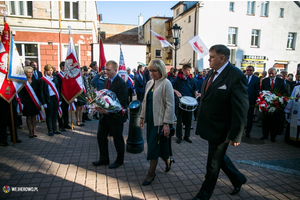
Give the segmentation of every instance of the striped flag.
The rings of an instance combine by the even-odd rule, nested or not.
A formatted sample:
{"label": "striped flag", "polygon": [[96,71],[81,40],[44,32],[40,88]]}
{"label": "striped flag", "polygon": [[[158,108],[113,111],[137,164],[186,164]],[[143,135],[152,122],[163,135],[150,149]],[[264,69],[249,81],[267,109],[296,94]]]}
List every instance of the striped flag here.
{"label": "striped flag", "polygon": [[199,57],[202,58],[208,54],[209,52],[209,50],[208,49],[200,38],[199,35],[194,36],[191,40],[190,38],[189,42],[195,52],[198,53]]}
{"label": "striped flag", "polygon": [[151,31],[159,40],[161,44],[162,48],[170,46],[172,47],[172,45],[162,37],[153,31],[151,29]]}

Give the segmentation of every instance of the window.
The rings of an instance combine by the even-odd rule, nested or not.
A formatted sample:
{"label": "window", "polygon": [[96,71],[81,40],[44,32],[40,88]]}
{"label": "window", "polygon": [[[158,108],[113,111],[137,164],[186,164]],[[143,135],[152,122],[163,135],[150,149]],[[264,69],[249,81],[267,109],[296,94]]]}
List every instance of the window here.
{"label": "window", "polygon": [[254,47],[259,47],[259,42],[260,30],[252,30],[251,39],[251,46]]}
{"label": "window", "polygon": [[233,28],[229,27],[228,34],[228,44],[231,45],[237,45],[237,40],[236,42],[237,38],[237,28]]}
{"label": "window", "polygon": [[288,33],[287,44],[287,49],[291,49],[294,50],[295,48],[296,33]]}
{"label": "window", "polygon": [[161,58],[162,56],[162,51],[160,50],[155,50],[155,56],[156,58],[159,57]]}
{"label": "window", "polygon": [[247,14],[252,15],[256,14],[255,13],[255,1],[248,1],[247,4]]}
{"label": "window", "polygon": [[36,62],[38,65],[38,45],[36,44],[21,44],[17,43],[16,46],[20,57],[23,63],[26,61],[24,60],[28,60]]}
{"label": "window", "polygon": [[279,18],[283,18],[284,16],[284,8],[280,8],[279,17]]}
{"label": "window", "polygon": [[176,11],[176,17],[180,16],[179,15],[179,7]]}
{"label": "window", "polygon": [[9,4],[9,11],[10,15],[14,15],[27,16],[32,16],[32,1],[10,1]]}
{"label": "window", "polygon": [[230,2],[229,5],[229,11],[234,12],[234,2]]}
{"label": "window", "polygon": [[268,15],[268,13],[269,1],[265,1],[261,3],[261,16],[263,16],[267,17]]}
{"label": "window", "polygon": [[191,21],[191,15],[189,15],[188,19],[188,23],[192,22]]}
{"label": "window", "polygon": [[65,1],[64,4],[64,18],[67,19],[78,19],[78,2],[69,2]]}

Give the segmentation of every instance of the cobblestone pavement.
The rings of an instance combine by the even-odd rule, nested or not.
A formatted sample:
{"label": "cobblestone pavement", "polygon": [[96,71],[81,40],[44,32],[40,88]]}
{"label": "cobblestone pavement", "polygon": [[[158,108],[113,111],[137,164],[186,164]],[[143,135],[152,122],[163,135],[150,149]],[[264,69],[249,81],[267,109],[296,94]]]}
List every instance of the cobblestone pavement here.
{"label": "cobblestone pavement", "polygon": [[[171,172],[164,173],[165,163],[160,159],[156,170],[157,176],[150,186],[141,186],[149,167],[146,157],[147,144],[145,143],[145,152],[138,154],[125,153],[125,164],[116,169],[110,169],[106,166],[94,167],[91,162],[98,160],[99,153],[96,136],[98,121],[92,121],[81,127],[75,126],[73,131],[68,130],[61,135],[48,136],[45,123],[37,123],[38,137],[32,139],[28,137],[27,129],[24,122],[24,130],[18,130],[19,137],[24,142],[14,145],[10,142],[9,147],[0,147],[0,186],[10,185],[11,191],[15,187],[37,187],[38,191],[32,192],[20,192],[12,191],[8,193],[0,192],[0,199],[48,199],[52,200],[57,199],[145,199],[149,200],[156,199],[190,199],[196,195],[204,179],[207,154],[207,142],[194,134],[194,129],[191,134],[192,144],[182,141],[181,145],[175,142],[177,138],[172,138],[173,156],[176,162],[172,166]],[[221,172],[215,189],[211,199],[217,200],[234,199],[300,199],[300,180],[299,167],[300,149],[283,143],[283,135],[277,136],[275,144],[267,140],[263,141],[259,140],[261,136],[261,130],[255,122],[250,139],[243,137],[243,143],[237,147],[229,147],[227,153],[234,162],[237,168],[249,179],[238,195],[234,196],[227,195],[233,188],[228,178]],[[111,163],[116,159],[116,153],[112,139],[109,136],[109,150]],[[128,132],[128,121],[124,127],[124,138],[126,143]],[[194,128],[197,122],[193,121]],[[143,134],[145,139],[145,131]]]}

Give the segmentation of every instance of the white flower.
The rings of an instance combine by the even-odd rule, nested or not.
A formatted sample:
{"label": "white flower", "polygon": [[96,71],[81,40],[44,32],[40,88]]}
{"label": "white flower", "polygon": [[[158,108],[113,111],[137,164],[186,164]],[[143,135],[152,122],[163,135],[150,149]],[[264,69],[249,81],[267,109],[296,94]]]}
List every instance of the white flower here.
{"label": "white flower", "polygon": [[282,97],[280,97],[279,100],[280,104],[284,104],[284,102]]}
{"label": "white flower", "polygon": [[104,107],[104,108],[108,109],[109,107],[109,105],[106,101]]}
{"label": "white flower", "polygon": [[276,111],[276,108],[275,107],[271,107],[268,112],[272,113]]}

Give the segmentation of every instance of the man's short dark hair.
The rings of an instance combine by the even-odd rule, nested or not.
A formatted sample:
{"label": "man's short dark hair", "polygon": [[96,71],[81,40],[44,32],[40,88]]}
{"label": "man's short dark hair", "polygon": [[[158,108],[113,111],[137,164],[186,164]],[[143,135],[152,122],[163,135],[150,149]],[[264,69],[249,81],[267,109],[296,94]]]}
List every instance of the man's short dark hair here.
{"label": "man's short dark hair", "polygon": [[216,53],[220,55],[220,54],[225,56],[225,57],[228,62],[230,54],[230,50],[224,45],[220,44],[216,45],[214,45],[209,49],[209,53],[210,52],[214,50],[216,51]]}
{"label": "man's short dark hair", "polygon": [[251,67],[254,72],[254,67],[252,65],[248,65],[250,66],[247,66],[247,68]]}
{"label": "man's short dark hair", "polygon": [[89,67],[91,68],[96,65],[97,65],[97,62],[95,61],[91,63]]}
{"label": "man's short dark hair", "polygon": [[83,66],[81,69],[84,71],[88,71],[88,70],[87,66]]}
{"label": "man's short dark hair", "polygon": [[137,70],[138,72],[139,70],[140,69],[144,66],[140,65],[138,65]]}
{"label": "man's short dark hair", "polygon": [[188,68],[192,69],[190,68],[192,68],[190,64],[184,64],[182,68],[184,70]]}
{"label": "man's short dark hair", "polygon": [[64,67],[65,65],[65,61],[62,61],[59,66],[60,66],[60,68]]}

